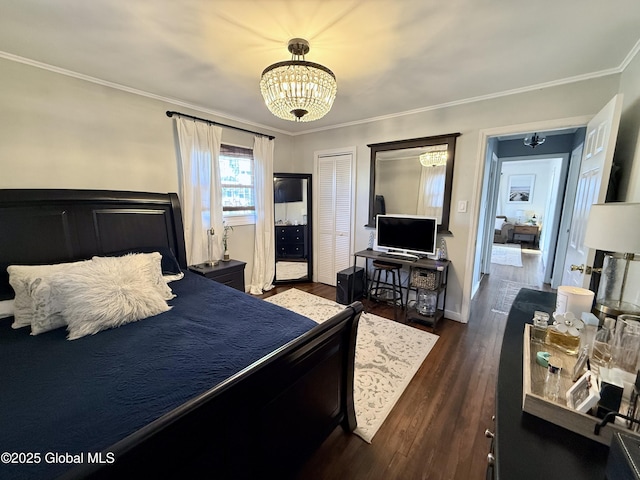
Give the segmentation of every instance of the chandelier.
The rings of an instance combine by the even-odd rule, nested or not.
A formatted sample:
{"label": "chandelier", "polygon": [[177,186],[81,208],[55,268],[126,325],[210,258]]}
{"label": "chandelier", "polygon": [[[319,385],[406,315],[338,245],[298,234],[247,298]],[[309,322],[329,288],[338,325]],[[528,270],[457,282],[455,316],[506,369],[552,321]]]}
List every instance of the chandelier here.
{"label": "chandelier", "polygon": [[337,92],[337,86],[335,76],[331,70],[319,64],[305,61],[304,57],[309,51],[309,44],[305,39],[295,38],[288,42],[288,49],[292,55],[292,60],[275,63],[263,71],[260,83],[261,92],[268,108],[275,116],[287,120],[307,122],[319,119],[328,113],[331,108]]}
{"label": "chandelier", "polygon": [[447,161],[447,145],[437,145],[439,146],[424,147],[427,151],[419,156],[420,163],[425,167],[430,167],[441,166],[446,165]]}
{"label": "chandelier", "polygon": [[537,133],[533,133],[535,134],[525,137],[524,141],[524,145],[533,148],[544,143],[546,139],[545,135],[538,135]]}

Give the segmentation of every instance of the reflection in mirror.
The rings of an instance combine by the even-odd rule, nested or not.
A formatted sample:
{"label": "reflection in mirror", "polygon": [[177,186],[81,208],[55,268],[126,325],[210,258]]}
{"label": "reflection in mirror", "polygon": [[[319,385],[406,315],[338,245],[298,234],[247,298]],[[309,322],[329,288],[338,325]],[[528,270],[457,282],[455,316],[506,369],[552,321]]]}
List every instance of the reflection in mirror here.
{"label": "reflection in mirror", "polygon": [[448,232],[455,145],[455,140],[459,133],[369,145],[371,151],[370,216],[368,226],[375,227],[375,215],[382,213],[423,215],[438,217],[438,232]]}
{"label": "reflection in mirror", "polygon": [[276,173],[274,177],[274,208],[275,230],[275,248],[276,258],[275,283],[310,281],[312,269],[311,254],[311,174],[302,174]]}

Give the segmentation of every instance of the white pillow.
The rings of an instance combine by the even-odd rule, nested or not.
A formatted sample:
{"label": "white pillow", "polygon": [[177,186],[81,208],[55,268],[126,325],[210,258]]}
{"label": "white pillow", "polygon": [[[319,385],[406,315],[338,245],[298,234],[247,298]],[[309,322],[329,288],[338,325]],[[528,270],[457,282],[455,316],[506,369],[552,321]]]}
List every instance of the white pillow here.
{"label": "white pillow", "polygon": [[34,302],[31,294],[39,286],[42,277],[59,272],[63,272],[73,268],[78,265],[90,262],[88,261],[82,261],[49,265],[12,265],[7,268],[9,275],[9,282],[15,292],[14,305],[14,321],[11,328],[18,328],[30,326],[32,322],[35,309]]}
{"label": "white pillow", "polygon": [[68,325],[68,339],[72,340],[97,333],[103,330],[116,327],[162,313],[171,309],[157,285],[157,280],[151,276],[146,268],[132,268],[130,261],[120,261],[121,256],[92,262],[82,268],[65,274],[61,273],[51,277],[51,296],[59,298],[62,306],[62,314]]}
{"label": "white pillow", "polygon": [[14,315],[14,300],[12,299],[8,300],[0,301],[0,319],[3,318],[9,317]]}
{"label": "white pillow", "polygon": [[501,230],[505,222],[505,220],[501,218],[496,218],[495,223],[495,230]]}
{"label": "white pillow", "polygon": [[128,268],[132,270],[137,271],[142,275],[146,275],[166,301],[176,297],[171,289],[167,284],[168,283],[163,276],[161,264],[162,256],[159,252],[153,252],[151,253],[134,253],[128,254],[118,257],[102,257],[94,256],[91,261],[104,263],[104,264],[123,269]]}

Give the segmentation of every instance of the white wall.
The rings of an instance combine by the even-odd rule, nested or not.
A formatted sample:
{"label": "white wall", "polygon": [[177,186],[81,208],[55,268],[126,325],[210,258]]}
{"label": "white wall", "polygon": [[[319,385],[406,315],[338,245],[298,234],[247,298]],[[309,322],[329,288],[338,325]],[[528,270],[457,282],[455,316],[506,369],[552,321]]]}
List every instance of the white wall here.
{"label": "white wall", "polygon": [[[463,288],[466,281],[468,293],[471,288],[471,272],[466,271],[468,256],[472,265],[475,238],[470,238],[473,220],[471,216],[476,215],[481,206],[476,204],[480,193],[475,191],[477,177],[483,174],[483,166],[478,163],[479,156],[484,146],[479,144],[479,130],[518,124],[595,114],[618,92],[619,76],[616,75],[519,94],[392,118],[297,136],[294,143],[293,156],[311,166],[313,161],[313,151],[353,146],[357,147],[356,184],[356,218],[355,247],[357,251],[367,247],[369,232],[364,226],[367,222],[368,206],[370,151],[367,144],[460,132],[456,145],[450,228],[452,235],[446,237],[448,256],[452,261],[449,277],[446,311],[448,318],[462,320]],[[470,201],[467,213],[458,213],[455,208],[459,200]]]}
{"label": "white wall", "polygon": [[[539,160],[534,160],[506,161],[502,163],[499,194],[497,204],[496,215],[505,215],[509,220],[518,221],[518,211],[522,210],[524,214],[523,222],[529,220],[533,214],[544,223],[544,216],[546,211],[550,195],[550,191],[554,169],[559,167],[562,160],[560,157],[555,159]],[[507,201],[508,194],[509,178],[513,175],[534,175],[534,187],[530,201],[530,203],[515,203]]]}
{"label": "white wall", "polygon": [[[228,124],[232,122],[178,106],[4,59],[0,59],[0,173],[0,188],[73,188],[127,190],[157,192],[177,192],[178,182],[173,123],[164,113],[168,110],[175,110]],[[254,229],[253,225],[235,227],[230,243],[231,257],[248,262],[244,277],[249,281],[253,263]],[[292,136],[263,132],[276,135],[275,154],[275,171],[290,171]],[[223,141],[237,145],[253,146],[253,136],[229,129],[223,129]],[[250,126],[235,123],[240,127],[256,130]]]}
{"label": "white wall", "polygon": [[614,162],[623,166],[619,175],[621,183],[617,197],[618,201],[640,202],[640,55],[636,54],[634,58],[621,75],[620,92],[624,94],[622,115],[614,158]]}
{"label": "white wall", "polygon": [[[172,124],[165,114],[165,110],[177,110],[226,123],[234,123],[199,112],[0,58],[0,104],[2,123],[0,130],[0,188],[90,188],[165,192],[177,190],[177,171]],[[446,307],[449,318],[460,318],[463,300],[463,284],[468,281],[465,266],[472,254],[475,241],[470,235],[473,218],[482,206],[477,205],[476,177],[484,174],[478,158],[484,146],[479,144],[480,130],[539,121],[594,114],[619,90],[632,92],[625,96],[625,116],[632,124],[623,138],[630,159],[638,157],[636,146],[640,115],[638,111],[640,75],[640,60],[636,58],[622,76],[615,75],[467,104],[460,105],[291,137],[276,133],[275,171],[313,173],[313,151],[356,146],[356,219],[355,248],[366,248],[369,236],[367,228],[370,151],[367,144],[457,132],[462,134],[457,140],[452,205],[461,200],[470,200],[468,213],[452,211],[450,225],[453,235],[446,238],[449,257],[452,261]],[[237,227],[230,248],[231,256],[248,262],[247,279],[251,273],[254,241],[253,227]],[[628,187],[627,198],[640,198],[640,161],[626,165],[633,177]],[[225,141],[245,145],[248,140],[238,141],[238,134],[225,130]]]}

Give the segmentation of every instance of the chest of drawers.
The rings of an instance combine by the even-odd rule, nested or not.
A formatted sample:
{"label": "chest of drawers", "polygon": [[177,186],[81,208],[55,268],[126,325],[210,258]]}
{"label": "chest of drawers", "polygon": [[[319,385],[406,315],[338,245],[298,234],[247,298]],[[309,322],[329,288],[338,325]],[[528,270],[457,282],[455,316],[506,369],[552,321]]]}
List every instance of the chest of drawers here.
{"label": "chest of drawers", "polygon": [[307,259],[308,253],[307,225],[277,225],[275,228],[276,252],[276,259],[284,259],[288,258],[297,259]]}

